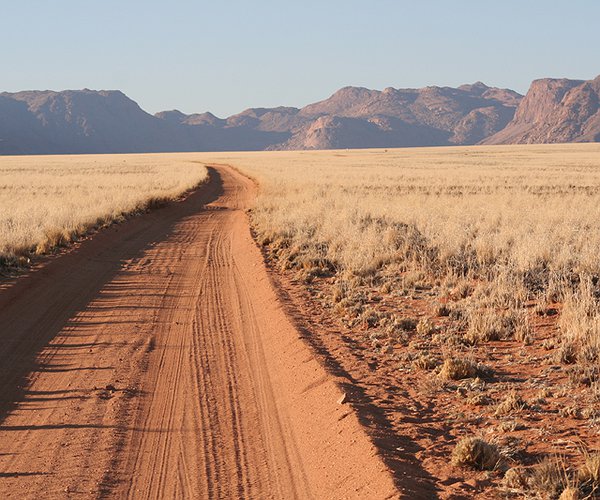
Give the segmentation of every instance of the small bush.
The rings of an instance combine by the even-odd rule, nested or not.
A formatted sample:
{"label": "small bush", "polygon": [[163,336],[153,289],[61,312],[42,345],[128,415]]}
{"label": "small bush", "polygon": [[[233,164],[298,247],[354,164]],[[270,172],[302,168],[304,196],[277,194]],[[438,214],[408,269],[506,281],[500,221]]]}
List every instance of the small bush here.
{"label": "small bush", "polygon": [[493,312],[472,311],[470,315],[468,330],[465,335],[465,339],[469,344],[474,345],[486,341],[499,340],[502,336],[503,329],[501,321]]}
{"label": "small bush", "polygon": [[472,396],[467,399],[467,403],[471,405],[478,406],[484,406],[488,405],[492,402],[491,398],[483,394],[479,393]]}
{"label": "small bush", "polygon": [[562,417],[567,417],[576,419],[580,419],[582,418],[582,414],[580,408],[575,405],[569,405],[562,407],[559,411],[559,415]]}
{"label": "small bush", "polygon": [[512,432],[520,430],[526,429],[526,426],[522,423],[515,420],[506,420],[501,422],[498,426],[498,430],[502,432]]}
{"label": "small bush", "polygon": [[403,318],[398,320],[397,320],[396,324],[399,329],[406,331],[415,331],[418,323],[415,319],[409,318]]}
{"label": "small bush", "polygon": [[580,362],[585,364],[598,362],[599,357],[598,346],[586,344],[580,350],[578,356]]}
{"label": "small bush", "polygon": [[447,303],[438,303],[435,308],[435,314],[440,317],[445,317],[450,316],[451,312],[451,310]]}
{"label": "small bush", "polygon": [[521,411],[527,407],[526,403],[519,394],[515,391],[511,391],[498,405],[495,412],[496,416],[513,414]]}
{"label": "small bush", "polygon": [[35,254],[40,255],[48,253],[57,248],[65,246],[69,243],[69,239],[66,230],[48,230],[45,234],[45,239],[38,243],[35,249]]}
{"label": "small bush", "polygon": [[482,374],[479,365],[467,359],[461,358],[447,358],[444,362],[440,374],[443,378],[450,380],[461,380],[467,378],[473,378]]}
{"label": "small bush", "polygon": [[557,458],[548,458],[533,468],[529,482],[530,489],[544,498],[557,498],[569,485],[569,478],[566,464],[561,460]]}
{"label": "small bush", "polygon": [[422,335],[430,335],[434,333],[435,331],[435,327],[431,321],[427,319],[421,319],[416,326],[416,330],[417,334]]}
{"label": "small bush", "polygon": [[514,330],[514,336],[515,340],[522,342],[526,345],[531,345],[533,342],[533,331],[529,322],[525,315],[521,315],[518,322],[516,324]]}
{"label": "small bush", "polygon": [[563,341],[556,355],[557,357],[557,361],[563,364],[574,364],[577,359],[577,349],[574,343],[570,341]]}
{"label": "small bush", "polygon": [[502,482],[505,487],[518,490],[522,490],[526,488],[528,480],[528,471],[523,467],[514,467],[507,470],[505,474]]}
{"label": "small bush", "polygon": [[478,438],[469,437],[465,437],[458,442],[452,454],[452,462],[454,465],[470,467],[481,470],[492,470],[498,468],[502,462],[502,458],[496,446]]}
{"label": "small bush", "polygon": [[365,309],[360,318],[361,322],[368,328],[376,327],[379,323],[381,318],[379,313],[371,307]]}
{"label": "small bush", "polygon": [[591,365],[579,366],[581,365],[574,366],[569,369],[567,373],[570,380],[573,384],[580,384],[586,386],[591,387],[600,380],[600,366],[589,364]]}
{"label": "small bush", "polygon": [[413,365],[418,368],[424,370],[432,370],[436,368],[439,364],[439,360],[434,356],[426,354],[422,354],[413,361]]}

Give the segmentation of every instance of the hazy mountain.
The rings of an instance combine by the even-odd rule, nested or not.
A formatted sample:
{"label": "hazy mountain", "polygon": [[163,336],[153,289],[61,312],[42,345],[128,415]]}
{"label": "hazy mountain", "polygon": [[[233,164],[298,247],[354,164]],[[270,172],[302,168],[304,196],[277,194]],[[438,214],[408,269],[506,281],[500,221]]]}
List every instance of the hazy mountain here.
{"label": "hazy mountain", "polygon": [[47,151],[50,145],[45,137],[41,126],[33,114],[29,112],[27,104],[0,94],[0,154],[25,154],[30,152]]}
{"label": "hazy mountain", "polygon": [[398,89],[390,88],[380,91],[356,87],[342,88],[326,100],[306,106],[294,115],[294,128],[292,137],[284,143],[272,147],[280,149],[314,149],[365,147],[423,146],[458,144],[474,144],[503,128],[511,119],[522,96],[511,90],[491,88],[478,81],[472,85],[465,85],[458,88],[442,87],[428,87],[421,89]]}
{"label": "hazy mountain", "polygon": [[314,149],[418,146],[458,144],[474,144],[503,128],[511,119],[522,96],[512,90],[492,88],[478,82],[472,85],[465,85],[457,89],[446,87],[429,87],[422,89],[396,89],[390,88],[380,91],[357,87],[342,88],[326,100],[309,105],[301,109],[289,107],[267,108],[251,108],[221,121],[212,115],[185,115],[177,111],[159,113],[155,116],[167,121],[190,125],[209,124],[214,128],[234,136],[233,131],[238,131],[237,140],[253,131],[277,133],[271,137],[261,136],[261,139],[275,139],[269,144],[256,144],[248,149]]}
{"label": "hazy mountain", "polygon": [[[0,97],[6,105],[0,111],[0,152],[7,153],[14,151],[25,153],[90,153],[163,151],[184,148],[185,143],[172,128],[145,112],[133,101],[118,91],[93,91],[85,89],[78,91],[30,91],[11,94],[3,93]],[[13,108],[11,113],[7,108],[9,102]]]}
{"label": "hazy mountain", "polygon": [[154,116],[147,113],[120,91],[94,91],[85,89],[58,92],[50,91],[32,91],[0,94],[0,154],[108,153],[263,149],[274,143],[287,140],[290,134],[265,131],[248,127],[223,128],[228,124],[208,113],[201,115],[185,115],[177,111],[164,112]]}
{"label": "hazy mountain", "polygon": [[227,118],[220,118],[210,113],[188,115],[176,110],[149,115],[120,91],[34,91],[0,94],[0,154],[135,152],[346,148],[443,145],[489,143],[600,141],[600,77],[590,81],[549,79],[534,81],[525,98],[514,91],[490,87],[480,82],[455,88],[445,87],[428,87],[420,89],[387,89],[380,91],[357,87],[344,87],[327,99],[304,107],[251,108]]}
{"label": "hazy mountain", "polygon": [[187,115],[178,110],[174,110],[170,111],[164,111],[158,113],[154,116],[174,124],[193,125],[198,125],[221,126],[226,124],[226,120],[221,119],[209,112],[207,112],[200,114],[195,114]]}
{"label": "hazy mountain", "polygon": [[484,140],[485,144],[533,143],[586,142],[600,141],[600,76],[590,81],[559,79],[541,79],[533,82],[528,92],[519,105],[512,121],[502,130]]}

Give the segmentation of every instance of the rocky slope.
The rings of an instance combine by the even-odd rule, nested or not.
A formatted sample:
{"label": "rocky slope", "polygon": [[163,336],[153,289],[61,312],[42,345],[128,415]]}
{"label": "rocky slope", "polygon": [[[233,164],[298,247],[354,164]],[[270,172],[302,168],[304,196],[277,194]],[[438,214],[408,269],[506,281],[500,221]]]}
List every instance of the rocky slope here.
{"label": "rocky slope", "polygon": [[600,141],[600,76],[593,80],[543,79],[534,81],[518,107],[514,117],[504,129],[484,139],[483,144],[542,143],[581,142],[591,142]]}
{"label": "rocky slope", "polygon": [[74,91],[32,91],[0,94],[0,154],[112,153],[147,152],[263,149],[271,144],[288,138],[288,134],[276,134],[254,129],[250,127],[222,128],[227,123],[209,114],[188,116],[178,112],[167,112],[154,116],[145,112],[132,100],[119,91],[94,91],[86,89]]}
{"label": "rocky slope", "polygon": [[302,108],[296,115],[296,128],[289,140],[274,148],[281,149],[316,149],[370,147],[430,146],[459,144],[474,144],[503,128],[511,119],[522,96],[511,90],[491,88],[479,82],[472,85],[465,85],[458,88],[440,87],[428,87],[421,89],[401,89],[387,88],[382,91],[353,87],[345,87],[334,94],[328,99]]}
{"label": "rocky slope", "polygon": [[491,88],[479,82],[458,88],[440,87],[429,87],[422,89],[396,89],[390,88],[380,91],[357,87],[344,87],[325,100],[309,105],[301,109],[288,107],[268,108],[252,108],[223,120],[214,119],[213,115],[184,115],[176,111],[165,112],[156,115],[164,120],[175,120],[179,123],[191,125],[210,123],[213,128],[225,131],[239,130],[247,134],[251,131],[272,132],[274,141],[264,147],[268,149],[313,149],[424,146],[459,144],[474,144],[503,128],[512,118],[522,96],[511,90]]}
{"label": "rocky slope", "polygon": [[30,91],[11,94],[0,94],[0,153],[35,153],[104,153],[162,151],[185,148],[185,141],[169,126],[145,112],[133,101],[118,91],[94,91],[86,90],[57,92],[49,91]]}
{"label": "rocky slope", "polygon": [[600,140],[600,77],[591,81],[559,80],[549,79],[535,81],[525,98],[514,91],[489,87],[480,82],[455,88],[445,87],[428,87],[420,89],[387,89],[380,91],[357,87],[344,87],[327,99],[304,107],[251,108],[225,119],[207,113],[187,115],[175,110],[150,115],[119,91],[35,91],[0,94],[0,154],[79,153],[289,149],[312,149],[455,145],[486,143],[591,141]]}

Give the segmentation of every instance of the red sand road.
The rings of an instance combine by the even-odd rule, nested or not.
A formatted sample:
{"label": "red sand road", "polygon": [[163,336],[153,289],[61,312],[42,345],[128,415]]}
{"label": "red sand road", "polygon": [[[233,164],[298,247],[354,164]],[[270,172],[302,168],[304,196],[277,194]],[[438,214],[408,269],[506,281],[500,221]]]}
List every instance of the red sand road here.
{"label": "red sand road", "polygon": [[100,232],[73,251],[51,261],[0,292],[0,498],[358,498],[376,499],[399,497],[389,473],[348,405],[338,403],[341,392],[286,316],[267,275],[260,252],[253,243],[244,211],[255,195],[254,184],[234,170],[220,166],[211,169],[211,181],[187,199]]}

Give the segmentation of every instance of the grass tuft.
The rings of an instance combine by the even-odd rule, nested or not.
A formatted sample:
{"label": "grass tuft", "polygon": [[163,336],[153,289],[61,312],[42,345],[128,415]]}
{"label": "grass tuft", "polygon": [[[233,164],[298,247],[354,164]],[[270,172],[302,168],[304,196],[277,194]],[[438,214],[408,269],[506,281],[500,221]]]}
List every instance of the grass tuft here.
{"label": "grass tuft", "polygon": [[502,457],[496,446],[478,438],[470,437],[465,437],[458,442],[452,453],[452,464],[460,466],[469,467],[481,470],[493,470],[499,467],[502,463]]}
{"label": "grass tuft", "polygon": [[447,358],[443,364],[440,372],[440,376],[448,380],[459,380],[469,378],[473,378],[488,375],[488,371],[482,366],[468,359],[462,358],[454,358]]}

